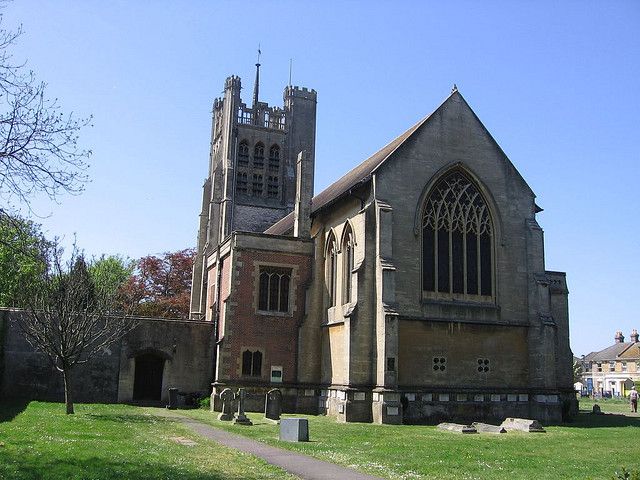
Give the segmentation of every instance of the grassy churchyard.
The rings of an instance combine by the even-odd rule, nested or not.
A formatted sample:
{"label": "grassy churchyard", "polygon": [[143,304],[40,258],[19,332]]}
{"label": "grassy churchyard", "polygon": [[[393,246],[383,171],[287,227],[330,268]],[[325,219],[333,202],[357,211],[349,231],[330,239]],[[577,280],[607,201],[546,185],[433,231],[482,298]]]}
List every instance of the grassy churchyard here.
{"label": "grassy churchyard", "polygon": [[[547,428],[547,433],[537,434],[512,433],[496,435],[464,435],[441,431],[432,426],[397,426],[362,424],[337,424],[332,418],[309,416],[311,442],[294,444],[278,441],[278,426],[264,420],[260,414],[249,414],[255,426],[243,427],[217,421],[216,416],[205,410],[182,410],[175,413],[276,446],[292,450],[389,479],[610,479],[624,467],[632,471],[637,470],[640,457],[640,416],[629,416],[627,403],[606,400],[597,402],[608,415],[597,416],[583,413],[572,424]],[[62,404],[32,402],[28,404],[0,404],[0,479],[200,479],[233,479],[292,478],[279,469],[251,456],[220,446],[193,433],[184,424],[166,417],[166,410],[120,405],[78,405],[75,416],[66,416]],[[581,401],[583,412],[590,411],[593,401]]]}

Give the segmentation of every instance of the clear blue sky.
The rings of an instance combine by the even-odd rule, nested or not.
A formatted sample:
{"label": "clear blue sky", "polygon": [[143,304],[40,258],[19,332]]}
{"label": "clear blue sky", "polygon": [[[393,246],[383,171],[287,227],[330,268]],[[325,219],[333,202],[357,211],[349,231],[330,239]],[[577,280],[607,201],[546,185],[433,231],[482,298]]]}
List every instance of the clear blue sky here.
{"label": "clear blue sky", "polygon": [[92,181],[80,197],[62,197],[58,206],[41,200],[34,203],[48,236],[76,237],[88,254],[119,253],[132,258],[195,246],[202,183],[207,172],[211,103],[222,91],[224,79],[234,73],[244,80],[244,100],[250,100],[257,44],[262,44],[261,98],[271,104],[281,104],[283,87],[288,83],[289,58],[293,58],[293,83],[318,90],[316,193],[439,105],[455,84],[536,193],[538,204],[546,210],[537,216],[546,234],[547,269],[568,271],[572,349],[579,355],[613,344],[614,331],[621,329],[627,338],[632,328],[640,328],[640,317],[633,305],[640,293],[638,202],[640,119],[640,1],[489,2],[313,2],[37,1],[19,0],[4,8],[4,25],[13,28],[22,23],[25,32],[14,50],[17,59],[25,59],[67,111],[94,116],[94,127],[82,133],[82,143],[93,150],[90,173]]}

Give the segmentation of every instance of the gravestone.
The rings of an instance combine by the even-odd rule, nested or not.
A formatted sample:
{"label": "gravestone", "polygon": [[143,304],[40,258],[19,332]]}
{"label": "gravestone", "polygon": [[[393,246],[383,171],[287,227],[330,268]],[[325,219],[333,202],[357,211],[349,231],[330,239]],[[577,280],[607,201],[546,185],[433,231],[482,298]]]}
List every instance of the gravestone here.
{"label": "gravestone", "polygon": [[530,419],[516,418],[506,418],[500,425],[508,431],[517,430],[515,431],[532,432],[545,432],[544,428],[538,421]]}
{"label": "gravestone", "polygon": [[172,409],[177,409],[178,403],[178,389],[176,388],[170,388],[168,389],[169,397],[169,402],[166,408],[169,409],[174,410]]}
{"label": "gravestone", "polygon": [[279,439],[284,441],[295,442],[309,442],[308,420],[303,418],[283,418],[280,422],[280,428]]}
{"label": "gravestone", "polygon": [[477,429],[472,425],[468,425],[452,423],[441,423],[437,425],[437,428],[448,431],[467,434],[474,433],[478,433]]}
{"label": "gravestone", "polygon": [[480,433],[493,433],[497,434],[501,433],[505,433],[507,432],[505,428],[501,426],[494,425],[478,422],[473,422],[472,424],[476,429]]}
{"label": "gravestone", "polygon": [[246,415],[244,411],[244,405],[246,394],[245,388],[240,388],[236,394],[236,398],[238,402],[238,412],[236,417],[233,422],[234,424],[247,425],[253,425],[249,418]]}
{"label": "gravestone", "polygon": [[280,420],[282,409],[282,393],[277,389],[273,389],[266,393],[265,404],[265,418],[276,421]]}
{"label": "gravestone", "polygon": [[222,411],[218,416],[218,420],[226,421],[230,421],[234,419],[233,402],[234,404],[234,394],[230,388],[226,388],[220,393],[220,397],[222,404]]}

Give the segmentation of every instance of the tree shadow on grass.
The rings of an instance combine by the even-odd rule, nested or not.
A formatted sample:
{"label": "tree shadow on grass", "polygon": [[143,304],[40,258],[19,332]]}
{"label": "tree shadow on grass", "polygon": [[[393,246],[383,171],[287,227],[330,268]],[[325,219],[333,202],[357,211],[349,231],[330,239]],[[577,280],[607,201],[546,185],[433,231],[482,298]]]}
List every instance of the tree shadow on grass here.
{"label": "tree shadow on grass", "polygon": [[30,402],[30,400],[26,399],[12,399],[8,400],[4,400],[0,402],[0,423],[12,421],[12,420],[26,409]]}
{"label": "tree shadow on grass", "polygon": [[583,428],[595,428],[618,427],[630,427],[628,426],[640,427],[640,417],[633,417],[620,414],[613,414],[611,413],[599,415],[585,412],[580,412],[571,423],[567,423],[563,424],[564,427]]}
{"label": "tree shadow on grass", "polygon": [[176,423],[171,417],[164,417],[148,414],[85,414],[86,417],[96,421],[103,422],[126,423],[145,423],[149,424],[164,423]]}
{"label": "tree shadow on grass", "polygon": [[226,479],[230,477],[222,471],[216,472],[207,472],[178,468],[165,463],[138,462],[126,461],[112,461],[94,457],[80,460],[73,459],[55,460],[48,460],[43,458],[25,457],[14,455],[5,455],[0,450],[0,480],[18,479],[23,480],[81,480],[85,479],[100,480],[150,480],[171,478],[185,480],[211,480]]}

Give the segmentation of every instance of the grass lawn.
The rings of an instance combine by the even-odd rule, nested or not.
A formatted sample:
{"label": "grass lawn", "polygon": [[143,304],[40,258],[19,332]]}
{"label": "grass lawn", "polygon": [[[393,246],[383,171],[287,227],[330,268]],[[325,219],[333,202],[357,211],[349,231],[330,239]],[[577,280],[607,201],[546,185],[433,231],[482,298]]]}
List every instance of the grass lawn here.
{"label": "grass lawn", "polygon": [[[441,431],[432,426],[400,426],[361,424],[338,424],[331,417],[295,415],[309,419],[310,443],[288,443],[278,441],[278,427],[265,421],[260,414],[249,414],[255,426],[244,427],[218,421],[215,415],[205,410],[192,410],[181,413],[215,426],[275,445],[390,479],[610,479],[625,466],[627,470],[637,470],[640,457],[640,418],[616,414],[599,416],[583,413],[572,424],[547,428],[547,433],[531,434],[515,432],[497,435],[464,435]],[[613,403],[601,404],[604,412],[612,411]],[[581,406],[590,410],[591,405]],[[623,408],[621,403],[614,408]]]}
{"label": "grass lawn", "polygon": [[[156,479],[179,480],[248,479],[293,479],[280,469],[252,456],[240,453],[199,437],[182,424],[151,414],[152,409],[122,405],[76,404],[76,415],[65,416],[63,404],[33,402],[26,404],[0,402],[0,480],[40,479],[53,480],[97,480],[110,479],[127,480]],[[177,443],[175,437],[197,441],[197,447]]]}

